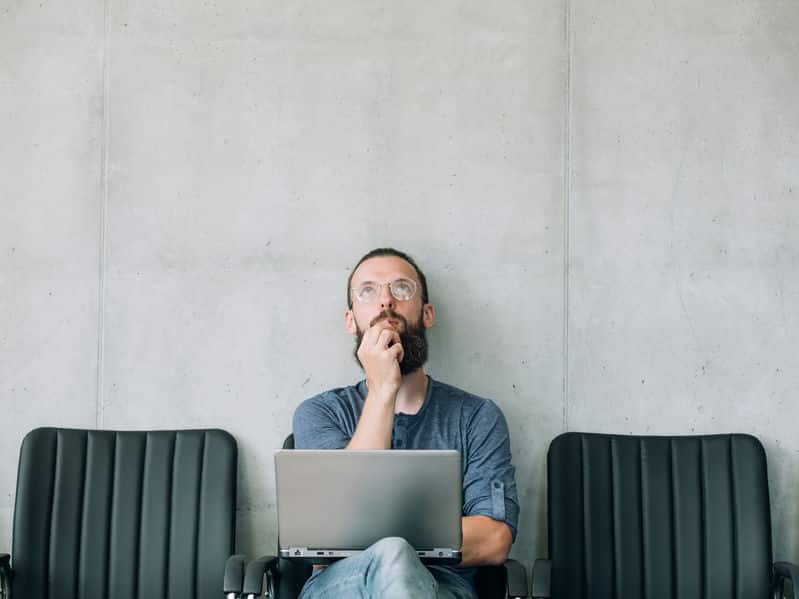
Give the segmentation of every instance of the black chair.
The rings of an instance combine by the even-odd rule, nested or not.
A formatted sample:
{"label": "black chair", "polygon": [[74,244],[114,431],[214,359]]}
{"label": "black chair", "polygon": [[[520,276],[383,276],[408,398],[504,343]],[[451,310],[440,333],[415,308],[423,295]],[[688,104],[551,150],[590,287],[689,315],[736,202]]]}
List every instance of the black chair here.
{"label": "black chair", "polygon": [[533,568],[532,595],[539,598],[568,599],[618,598],[623,599],[764,599],[781,596],[786,578],[796,584],[798,568],[788,563],[772,563],[771,523],[766,458],[763,447],[755,437],[737,434],[682,437],[626,436],[566,432],[551,442],[548,455],[548,490],[549,560],[537,560]]}
{"label": "black chair", "polygon": [[127,432],[42,428],[31,431],[23,440],[20,454],[15,505],[12,555],[0,555],[3,599],[116,599],[169,597],[173,599],[218,599],[224,561],[234,549],[237,464],[237,448],[234,439],[222,430]]}
{"label": "black chair", "polygon": [[[312,571],[311,565],[302,561],[284,559],[273,556],[265,556],[247,564],[242,578],[241,556],[231,556],[226,565],[226,575],[224,581],[224,592],[231,599],[241,596],[247,599],[254,599],[266,592],[268,597],[278,599],[296,599]],[[526,573],[523,566],[515,560],[507,560],[503,566],[485,566],[478,568],[475,582],[479,599],[499,599],[528,597],[528,587]],[[283,449],[294,449],[294,435],[289,435],[283,445]]]}

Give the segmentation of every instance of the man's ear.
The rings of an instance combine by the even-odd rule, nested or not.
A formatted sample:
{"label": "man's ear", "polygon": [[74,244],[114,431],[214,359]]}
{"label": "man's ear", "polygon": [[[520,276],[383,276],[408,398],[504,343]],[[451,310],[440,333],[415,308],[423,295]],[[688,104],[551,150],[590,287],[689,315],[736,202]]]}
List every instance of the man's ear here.
{"label": "man's ear", "polygon": [[429,329],[434,325],[435,319],[435,310],[432,304],[428,304],[423,305],[422,317],[422,321],[424,328]]}
{"label": "man's ear", "polygon": [[349,309],[344,312],[345,328],[349,334],[353,335],[357,335],[357,326],[355,320],[354,315],[351,309]]}

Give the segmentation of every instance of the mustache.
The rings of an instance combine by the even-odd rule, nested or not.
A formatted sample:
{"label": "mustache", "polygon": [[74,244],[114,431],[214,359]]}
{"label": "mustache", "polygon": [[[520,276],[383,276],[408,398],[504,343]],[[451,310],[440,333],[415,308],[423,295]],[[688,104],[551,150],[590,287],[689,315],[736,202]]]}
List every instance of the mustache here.
{"label": "mustache", "polygon": [[400,321],[403,325],[403,326],[407,331],[408,325],[407,320],[401,315],[397,313],[390,309],[387,309],[382,311],[374,318],[370,322],[369,327],[373,326],[382,320],[388,319],[392,319]]}

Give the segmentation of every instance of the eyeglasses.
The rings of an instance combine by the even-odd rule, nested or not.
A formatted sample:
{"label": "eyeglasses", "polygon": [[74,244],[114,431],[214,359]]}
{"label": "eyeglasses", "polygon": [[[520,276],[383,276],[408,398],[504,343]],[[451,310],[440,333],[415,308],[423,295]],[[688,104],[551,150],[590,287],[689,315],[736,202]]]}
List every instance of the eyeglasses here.
{"label": "eyeglasses", "polygon": [[367,281],[356,287],[350,288],[354,296],[360,303],[370,303],[376,300],[379,296],[384,286],[388,285],[391,295],[399,301],[410,301],[415,295],[418,287],[415,280],[404,278],[400,278],[393,281],[385,283],[379,283]]}

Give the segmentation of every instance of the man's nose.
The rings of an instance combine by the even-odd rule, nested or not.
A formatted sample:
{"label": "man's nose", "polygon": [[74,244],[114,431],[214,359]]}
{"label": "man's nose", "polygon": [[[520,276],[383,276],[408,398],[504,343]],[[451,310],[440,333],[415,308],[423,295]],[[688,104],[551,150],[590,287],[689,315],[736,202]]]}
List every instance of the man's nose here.
{"label": "man's nose", "polygon": [[380,304],[382,309],[389,308],[394,309],[395,305],[395,299],[391,293],[389,284],[384,284],[380,290]]}

